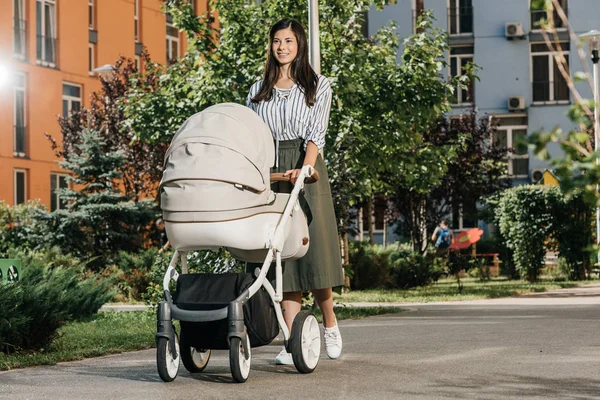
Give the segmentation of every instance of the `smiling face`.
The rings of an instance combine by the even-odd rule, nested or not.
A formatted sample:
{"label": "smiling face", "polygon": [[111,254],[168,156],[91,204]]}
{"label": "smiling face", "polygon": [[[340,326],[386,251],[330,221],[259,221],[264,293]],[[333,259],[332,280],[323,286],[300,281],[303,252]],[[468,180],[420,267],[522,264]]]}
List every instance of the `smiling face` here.
{"label": "smiling face", "polygon": [[298,42],[296,36],[290,27],[283,29],[276,32],[273,38],[271,50],[274,57],[278,62],[280,66],[289,65],[293,62],[297,55],[298,51]]}

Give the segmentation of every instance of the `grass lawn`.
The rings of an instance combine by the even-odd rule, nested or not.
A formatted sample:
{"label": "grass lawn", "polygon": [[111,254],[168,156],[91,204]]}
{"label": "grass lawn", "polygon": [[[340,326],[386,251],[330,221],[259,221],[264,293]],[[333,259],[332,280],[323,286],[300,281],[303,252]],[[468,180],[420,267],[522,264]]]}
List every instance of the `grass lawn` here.
{"label": "grass lawn", "polygon": [[[431,302],[498,298],[536,292],[543,292],[549,290],[581,286],[586,284],[586,282],[580,282],[566,281],[562,282],[550,281],[543,281],[531,284],[525,281],[515,280],[508,280],[504,278],[496,278],[489,281],[483,281],[473,278],[460,279],[464,286],[462,293],[458,292],[456,280],[452,278],[444,279],[425,287],[402,290],[359,290],[346,292],[341,295],[334,294],[334,299],[337,303],[364,302]],[[599,281],[586,281],[591,284]]]}
{"label": "grass lawn", "polygon": [[[47,351],[27,354],[20,354],[6,355],[0,352],[0,371],[39,365],[52,365],[58,362],[77,360],[85,358],[155,347],[156,315],[154,311],[139,311],[137,312],[103,312],[98,314],[89,321],[69,323],[59,330],[59,336]],[[403,311],[397,308],[378,307],[374,308],[356,308],[336,307],[336,315],[339,320],[361,318],[380,314]],[[320,311],[316,310],[317,319],[321,320]]]}

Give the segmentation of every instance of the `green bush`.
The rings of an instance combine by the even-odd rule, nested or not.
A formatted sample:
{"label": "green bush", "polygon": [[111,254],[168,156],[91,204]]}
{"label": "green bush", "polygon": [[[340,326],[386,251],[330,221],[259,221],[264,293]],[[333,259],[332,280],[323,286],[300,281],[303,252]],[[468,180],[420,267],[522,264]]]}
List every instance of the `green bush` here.
{"label": "green bush", "polygon": [[107,276],[116,275],[116,285],[118,292],[116,299],[124,301],[132,300],[141,301],[143,296],[151,282],[151,278],[152,268],[159,253],[159,248],[151,248],[142,250],[138,253],[119,252],[117,265],[104,271]]}
{"label": "green bush", "polygon": [[591,214],[589,206],[585,204],[581,195],[576,193],[567,198],[557,186],[536,186],[530,185],[516,187],[506,190],[490,201],[494,208],[496,220],[507,247],[514,251],[514,259],[517,269],[531,282],[536,281],[544,264],[544,257],[547,250],[558,250],[571,269],[570,277],[574,279],[583,279],[590,270],[589,253],[586,249],[591,243]]}
{"label": "green bush", "polygon": [[0,257],[5,257],[9,249],[17,247],[21,248],[26,247],[30,247],[30,236],[35,230],[32,223],[36,215],[40,212],[45,212],[45,206],[38,200],[33,200],[15,206],[11,206],[0,200]]}
{"label": "green bush", "polygon": [[349,269],[352,271],[350,288],[361,290],[373,288],[388,288],[393,286],[392,282],[391,271],[389,256],[390,251],[380,246],[372,246],[367,242],[354,241],[349,243],[350,251],[349,255],[350,263]]}
{"label": "green bush", "polygon": [[406,245],[372,246],[365,242],[350,242],[350,252],[351,288],[359,290],[378,288],[409,288],[426,285],[437,279],[442,273],[443,268],[441,263],[437,263],[430,253],[424,256],[413,251],[411,246]]}
{"label": "green bush", "polygon": [[110,284],[108,280],[99,281],[96,277],[82,278],[83,269],[78,260],[68,256],[61,256],[57,248],[43,252],[19,251],[9,251],[9,257],[22,260],[23,268],[19,281],[0,286],[0,351],[6,352],[38,350],[46,348],[57,335],[57,329],[68,321],[85,319],[94,314],[112,295],[108,290]]}
{"label": "green bush", "polygon": [[[217,251],[208,250],[189,252],[187,255],[188,268],[190,273],[212,273],[243,272],[245,269],[245,264],[233,258],[224,248]],[[142,298],[148,305],[155,305],[163,299],[163,278],[173,255],[173,250],[171,249],[155,255],[150,274],[149,284]],[[179,259],[176,270],[181,274],[181,262]]]}

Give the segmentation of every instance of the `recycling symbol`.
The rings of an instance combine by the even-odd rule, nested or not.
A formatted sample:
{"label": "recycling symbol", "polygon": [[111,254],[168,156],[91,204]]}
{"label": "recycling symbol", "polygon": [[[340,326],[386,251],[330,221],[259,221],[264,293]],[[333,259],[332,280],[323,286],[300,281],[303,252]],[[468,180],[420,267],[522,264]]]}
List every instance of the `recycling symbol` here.
{"label": "recycling symbol", "polygon": [[7,280],[10,282],[18,281],[19,280],[19,276],[17,267],[14,265],[12,265],[8,268],[7,273]]}

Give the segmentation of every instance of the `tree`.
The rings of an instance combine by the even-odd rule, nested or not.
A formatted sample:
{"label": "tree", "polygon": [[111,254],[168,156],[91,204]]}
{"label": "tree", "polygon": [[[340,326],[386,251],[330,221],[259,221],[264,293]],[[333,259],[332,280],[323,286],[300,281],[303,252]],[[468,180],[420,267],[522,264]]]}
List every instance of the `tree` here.
{"label": "tree", "polygon": [[100,91],[92,93],[90,107],[75,111],[64,117],[59,117],[62,135],[62,146],[58,145],[57,141],[49,135],[45,135],[51,142],[57,157],[68,157],[82,142],[81,132],[85,129],[93,129],[99,137],[104,152],[108,153],[119,151],[123,154],[123,162],[116,166],[124,192],[136,201],[155,195],[157,184],[162,175],[162,163],[166,148],[165,143],[155,143],[136,140],[131,131],[124,123],[123,105],[127,100],[126,94],[131,90],[138,87],[150,93],[157,88],[159,67],[151,61],[148,53],[144,50],[141,57],[145,65],[149,66],[149,71],[142,75],[136,70],[134,62],[122,56],[115,63],[113,72],[99,78],[101,85]]}
{"label": "tree", "polygon": [[[511,183],[507,174],[506,157],[512,149],[499,148],[492,143],[495,131],[495,122],[486,117],[479,118],[473,109],[457,118],[442,118],[434,128],[424,138],[426,142],[438,148],[440,156],[447,158],[447,169],[440,182],[427,193],[419,194],[399,184],[393,198],[395,216],[400,218],[400,231],[417,232],[422,228],[414,226],[415,220],[411,218],[413,205],[423,201],[426,205],[426,219],[423,221],[430,233],[440,221],[450,215],[456,215],[467,204],[474,206],[481,200],[490,195],[509,187]],[[445,151],[454,144],[455,156],[445,156]],[[477,213],[468,216],[477,220]]]}
{"label": "tree", "polygon": [[106,151],[107,145],[106,141],[99,132],[93,129],[84,128],[80,134],[80,142],[72,145],[69,151],[64,154],[64,160],[60,162],[60,166],[71,173],[68,179],[71,187],[57,190],[65,208],[50,213],[41,209],[35,217],[31,243],[37,244],[38,249],[56,245],[65,253],[70,253],[89,261],[91,268],[114,260],[111,259],[121,250],[134,252],[142,248],[152,223],[157,217],[157,210],[153,199],[143,199],[135,201],[133,194],[123,193],[118,186],[122,179],[123,174],[120,170],[126,158],[122,150]]}

